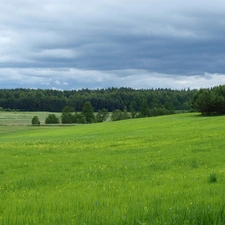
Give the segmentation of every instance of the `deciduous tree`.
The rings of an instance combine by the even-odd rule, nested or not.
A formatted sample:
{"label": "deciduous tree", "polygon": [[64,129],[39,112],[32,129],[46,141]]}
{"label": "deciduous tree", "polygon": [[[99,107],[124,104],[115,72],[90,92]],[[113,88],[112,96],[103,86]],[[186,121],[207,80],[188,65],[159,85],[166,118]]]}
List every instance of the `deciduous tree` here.
{"label": "deciduous tree", "polygon": [[46,116],[45,123],[46,124],[59,124],[60,122],[59,118],[54,114],[49,114],[47,118]]}
{"label": "deciduous tree", "polygon": [[90,102],[91,101],[89,101],[85,103],[82,110],[82,114],[84,117],[87,123],[91,123],[95,122],[95,120],[94,111],[92,106]]}
{"label": "deciduous tree", "polygon": [[99,122],[103,122],[107,120],[105,119],[107,119],[109,114],[108,109],[105,109],[105,108],[101,110],[98,110],[98,112],[96,116],[96,121]]}
{"label": "deciduous tree", "polygon": [[40,121],[38,116],[35,116],[33,117],[31,123],[32,121],[32,125],[40,125]]}

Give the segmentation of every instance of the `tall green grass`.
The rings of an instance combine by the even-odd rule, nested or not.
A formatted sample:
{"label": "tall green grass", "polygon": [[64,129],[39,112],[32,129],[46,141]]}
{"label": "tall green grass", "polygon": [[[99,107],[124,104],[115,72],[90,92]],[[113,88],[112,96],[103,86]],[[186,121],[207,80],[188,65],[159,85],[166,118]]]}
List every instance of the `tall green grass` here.
{"label": "tall green grass", "polygon": [[11,127],[4,131],[4,126],[0,127],[0,225],[17,224],[47,224],[96,224],[100,225],[123,224],[197,224],[225,224],[224,206],[225,188],[225,170],[224,166],[225,158],[224,148],[225,144],[225,117],[201,117],[196,114],[181,114],[175,115],[86,125],[66,127],[34,127],[30,126],[20,127]]}

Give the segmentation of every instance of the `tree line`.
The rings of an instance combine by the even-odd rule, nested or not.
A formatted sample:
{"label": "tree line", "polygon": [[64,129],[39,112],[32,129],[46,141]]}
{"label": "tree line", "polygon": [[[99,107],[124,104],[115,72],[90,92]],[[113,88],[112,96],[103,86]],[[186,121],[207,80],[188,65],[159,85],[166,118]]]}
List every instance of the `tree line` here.
{"label": "tree line", "polygon": [[[82,112],[75,112],[74,108],[69,106],[65,106],[62,111],[61,117],[57,117],[54,113],[50,113],[46,118],[45,120],[45,124],[59,124],[60,122],[63,124],[70,124],[79,123],[84,124],[91,123],[102,122],[106,121],[109,116],[109,110],[104,108],[95,113],[94,114],[94,110],[90,102],[89,101],[84,104],[84,105],[82,109]],[[146,101],[144,101],[140,112],[133,111],[129,112],[128,112],[126,107],[124,107],[123,111],[117,109],[112,112],[110,120],[113,121],[124,120],[126,119],[137,118],[155,116],[170,114],[174,113],[174,111],[168,110],[164,108],[164,109],[157,108],[151,109],[146,105]],[[32,125],[40,125],[40,121],[37,115],[32,118]]]}
{"label": "tree line", "polygon": [[222,85],[211,88],[201,89],[193,96],[192,103],[192,107],[197,111],[201,112],[203,116],[204,114],[205,116],[218,115],[224,115],[225,113],[225,85]]}
{"label": "tree line", "polygon": [[[107,109],[98,110],[98,111],[95,117],[94,112],[94,111],[92,106],[90,102],[86,102],[83,107],[82,110],[82,112],[80,113],[75,112],[74,108],[69,106],[65,106],[62,111],[60,118],[58,117],[53,113],[52,113],[47,116],[45,120],[45,124],[59,124],[60,122],[63,124],[67,124],[82,123],[82,124],[86,123],[105,122],[109,115],[109,113]],[[38,116],[34,116],[31,121],[32,125],[40,125],[40,121]]]}
{"label": "tree line", "polygon": [[[0,106],[2,109],[9,110],[11,109],[23,111],[38,111],[61,112],[64,107],[67,106],[74,107],[77,112],[81,112],[84,104],[89,101],[92,106],[94,111],[96,112],[105,108],[110,112],[117,110],[123,111],[125,107],[127,111],[134,111],[138,112],[142,111],[147,115],[154,115],[158,109],[159,113],[161,113],[165,110],[191,110],[192,106],[191,101],[197,90],[189,90],[191,89],[183,90],[161,89],[140,89],[138,90],[130,88],[109,88],[105,89],[101,89],[91,90],[87,89],[75,90],[69,90],[61,91],[57,90],[29,89],[0,89]],[[143,104],[148,109],[144,112]]]}

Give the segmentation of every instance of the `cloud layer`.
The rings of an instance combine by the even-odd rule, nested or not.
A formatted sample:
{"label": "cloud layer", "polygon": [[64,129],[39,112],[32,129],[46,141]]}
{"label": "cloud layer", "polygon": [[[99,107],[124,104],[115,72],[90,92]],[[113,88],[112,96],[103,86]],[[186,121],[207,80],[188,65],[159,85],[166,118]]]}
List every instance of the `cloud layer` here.
{"label": "cloud layer", "polygon": [[218,0],[213,2],[201,0],[197,2],[192,0],[188,1],[174,0],[170,1],[160,0],[136,1],[130,0],[118,1],[100,0],[92,1],[88,0],[78,1],[66,0],[62,1],[54,0],[38,1],[16,0],[7,1],[3,0],[0,7],[0,88],[14,88],[18,87],[35,88],[77,89],[82,88],[102,88],[114,86],[118,87],[123,86],[135,88],[173,88],[177,89],[206,87],[215,85],[224,84],[225,70],[225,43],[224,39],[225,27],[225,2]]}

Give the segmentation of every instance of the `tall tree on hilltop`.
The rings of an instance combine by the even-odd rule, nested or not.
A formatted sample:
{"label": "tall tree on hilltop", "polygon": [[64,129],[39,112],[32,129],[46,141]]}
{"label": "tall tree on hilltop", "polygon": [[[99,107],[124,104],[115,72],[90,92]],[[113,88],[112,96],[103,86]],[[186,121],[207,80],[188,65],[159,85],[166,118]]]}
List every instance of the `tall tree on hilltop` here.
{"label": "tall tree on hilltop", "polygon": [[92,106],[90,102],[91,101],[89,101],[85,103],[82,110],[82,114],[84,117],[87,123],[91,123],[95,122],[95,120],[94,111]]}

